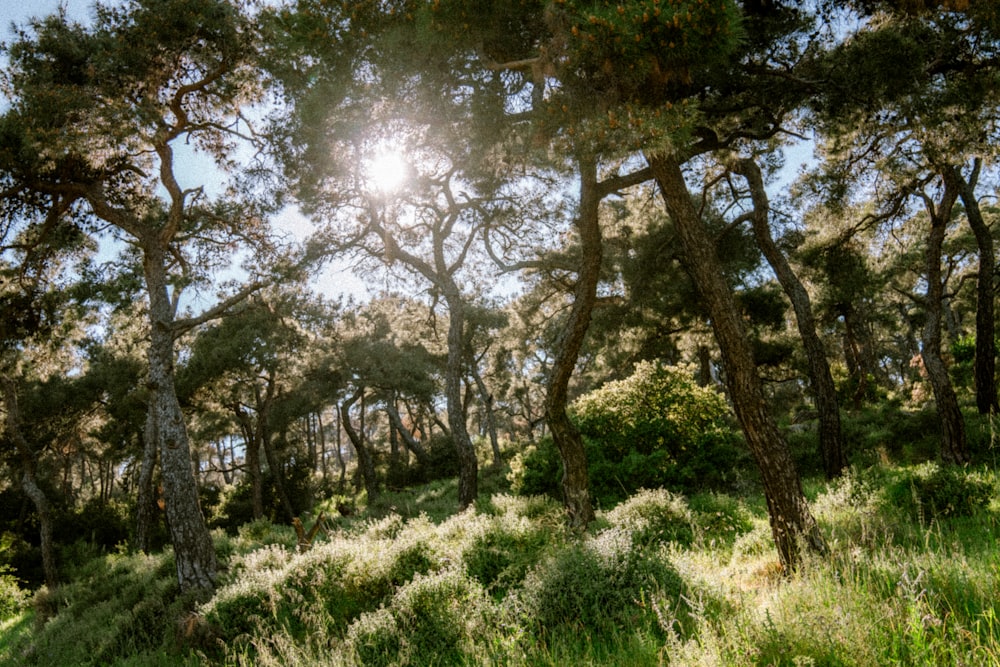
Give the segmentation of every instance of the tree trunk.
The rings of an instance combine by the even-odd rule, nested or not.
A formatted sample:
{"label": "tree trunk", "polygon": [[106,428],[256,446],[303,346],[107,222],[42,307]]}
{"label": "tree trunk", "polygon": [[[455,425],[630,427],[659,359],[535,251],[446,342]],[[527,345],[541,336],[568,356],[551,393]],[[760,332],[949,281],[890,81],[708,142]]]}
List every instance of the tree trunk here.
{"label": "tree trunk", "polygon": [[976,158],[972,174],[968,180],[963,177],[959,168],[954,168],[954,178],[964,205],[969,225],[976,239],[978,251],[976,314],[976,333],[974,371],[974,378],[977,409],[980,414],[988,414],[1000,412],[997,398],[994,289],[995,260],[992,236],[982,214],[974,190],[981,166],[981,158]]}
{"label": "tree trunk", "polygon": [[453,441],[457,451],[459,463],[459,478],[458,483],[459,509],[463,510],[473,504],[478,496],[478,463],[474,447],[468,432],[463,408],[462,393],[462,366],[464,346],[464,326],[465,322],[464,305],[457,285],[450,283],[445,293],[449,313],[448,344],[445,386],[449,425]]}
{"label": "tree trunk", "polygon": [[154,417],[158,439],[165,508],[175,555],[177,577],[182,591],[214,589],[217,570],[217,561],[213,543],[199,505],[198,491],[192,467],[188,435],[174,384],[174,333],[173,328],[174,308],[167,290],[166,258],[157,238],[143,244],[145,276],[149,297],[150,341],[147,353],[151,394],[150,409],[155,411]]}
{"label": "tree trunk", "polygon": [[751,218],[752,226],[757,243],[793,306],[798,329],[808,363],[810,382],[819,416],[820,454],[827,480],[840,476],[847,463],[843,451],[840,416],[836,390],[822,341],[818,336],[810,298],[805,288],[772,237],[769,221],[769,201],[759,167],[752,159],[742,159],[734,166],[734,170],[745,178],[749,186],[754,208]]}
{"label": "tree trunk", "polygon": [[471,371],[479,393],[484,405],[486,426],[490,440],[494,468],[500,468],[503,464],[502,455],[499,448],[495,414],[494,409],[494,398],[492,394],[488,389],[477,367],[473,363]]}
{"label": "tree trunk", "polygon": [[959,464],[966,463],[969,459],[964,426],[964,420],[941,352],[942,338],[942,313],[944,288],[941,263],[942,248],[954,204],[958,196],[958,187],[947,174],[944,179],[945,188],[940,202],[936,204],[925,194],[924,202],[931,221],[926,250],[926,269],[927,290],[924,301],[926,317],[921,348],[921,355],[935,399],[937,413],[941,426],[941,456],[946,461]]}
{"label": "tree trunk", "polygon": [[324,487],[328,479],[328,469],[326,439],[326,433],[322,418],[322,408],[316,412],[316,434],[320,469]]}
{"label": "tree trunk", "polygon": [[6,421],[8,436],[14,443],[22,466],[22,490],[35,506],[35,510],[39,523],[41,555],[46,586],[50,589],[57,588],[59,579],[55,560],[53,540],[53,526],[49,502],[43,490],[38,486],[36,476],[36,462],[35,453],[25,438],[21,425],[21,418],[15,383],[10,377],[3,377],[0,383],[3,394],[3,399],[7,414]]}
{"label": "tree trunk", "polygon": [[140,468],[137,493],[136,537],[137,547],[143,552],[149,555],[151,548],[151,539],[153,526],[156,520],[157,505],[154,490],[153,479],[159,439],[157,431],[156,418],[156,411],[152,409],[152,397],[147,408],[146,424],[143,439],[143,456]]}
{"label": "tree trunk", "polygon": [[800,542],[816,552],[826,552],[826,546],[804,496],[800,479],[788,447],[767,407],[762,384],[756,368],[750,343],[742,324],[741,316],[715,250],[714,240],[704,225],[689,193],[679,162],[671,157],[655,155],[648,158],[668,210],[683,245],[685,263],[707,307],[722,356],[726,384],[748,446],[761,472],[772,532],[782,566],[788,571],[794,569],[800,561]]}
{"label": "tree trunk", "polygon": [[343,434],[342,420],[336,417],[335,411],[336,437],[336,455],[338,463],[339,472],[338,485],[338,491],[343,493],[346,481],[346,463],[343,454],[342,443],[342,432]]}
{"label": "tree trunk", "polygon": [[250,478],[252,517],[256,520],[262,518],[264,514],[263,501],[263,484],[261,462],[261,449],[260,434],[251,417],[244,407],[237,400],[232,407],[243,434],[247,470]]}
{"label": "tree trunk", "polygon": [[275,395],[275,384],[273,375],[269,373],[266,380],[266,387],[263,397],[258,386],[254,388],[257,411],[259,440],[263,449],[265,456],[278,497],[289,523],[293,521],[296,515],[287,492],[284,480],[284,472],[274,450],[270,425],[270,414]]}
{"label": "tree trunk", "polygon": [[599,200],[596,161],[592,156],[578,157],[580,176],[580,195],[578,215],[576,222],[581,243],[581,256],[574,293],[574,300],[562,332],[554,347],[554,358],[548,378],[545,401],[546,420],[561,457],[563,469],[561,485],[569,525],[574,529],[583,530],[594,520],[594,510],[590,496],[586,454],[581,435],[567,416],[568,388],[590,325],[600,275],[603,253],[599,216]]}
{"label": "tree trunk", "polygon": [[403,423],[397,408],[393,401],[386,402],[386,412],[392,425],[402,438],[405,448],[413,453],[419,465],[423,466],[428,464],[428,456],[420,441],[416,439]]}
{"label": "tree trunk", "polygon": [[355,449],[358,461],[358,467],[370,503],[378,497],[379,491],[373,457],[359,434],[355,429],[350,418],[350,409],[361,397],[364,389],[358,389],[353,395],[342,403],[340,407],[341,420],[344,430]]}

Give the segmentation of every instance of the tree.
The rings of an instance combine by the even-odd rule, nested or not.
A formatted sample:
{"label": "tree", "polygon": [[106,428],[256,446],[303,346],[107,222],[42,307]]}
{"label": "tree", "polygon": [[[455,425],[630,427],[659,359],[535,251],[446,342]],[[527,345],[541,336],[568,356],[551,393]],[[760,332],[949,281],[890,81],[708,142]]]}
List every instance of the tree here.
{"label": "tree", "polygon": [[[783,563],[791,568],[796,562],[800,537],[819,550],[823,547],[787,448],[767,410],[752,354],[740,325],[738,311],[697,207],[693,203],[680,167],[698,155],[728,149],[747,137],[766,138],[779,132],[781,117],[802,100],[778,72],[788,67],[776,61],[787,53],[791,62],[801,58],[797,40],[804,25],[785,6],[754,15],[746,45],[741,45],[740,9],[733,3],[675,3],[651,8],[646,2],[610,3],[570,2],[555,4],[490,5],[486,11],[473,12],[466,1],[435,3],[428,18],[440,37],[456,45],[458,58],[477,60],[485,70],[510,72],[517,108],[529,108],[517,117],[532,124],[534,145],[549,146],[557,137],[583,165],[599,156],[645,153],[684,247],[685,261],[708,308],[725,363],[730,391],[750,447],[764,474],[774,536]],[[581,211],[592,205],[586,197],[580,197]]]}
{"label": "tree", "polygon": [[[0,120],[0,174],[7,200],[48,198],[54,223],[94,232],[105,224],[140,254],[148,304],[148,386],[151,396],[147,424],[147,443],[158,448],[166,507],[181,589],[212,589],[217,569],[214,548],[200,511],[186,427],[175,388],[174,358],[177,335],[220,314],[258,287],[254,283],[232,293],[195,317],[177,317],[183,288],[205,282],[211,271],[229,263],[228,251],[240,246],[266,251],[263,210],[234,190],[229,197],[210,201],[203,186],[183,187],[175,147],[189,142],[225,170],[239,142],[250,139],[242,107],[260,91],[253,68],[252,27],[233,4],[222,0],[171,0],[166,3],[135,0],[119,7],[97,7],[96,21],[91,29],[72,23],[62,13],[34,23],[9,47],[11,106]],[[140,508],[150,506],[152,450],[146,452],[140,489]],[[260,257],[255,266],[274,266],[279,263]]]}
{"label": "tree", "polygon": [[730,169],[743,176],[749,188],[752,201],[752,207],[749,216],[757,243],[793,306],[797,325],[807,358],[810,381],[819,417],[820,452],[824,470],[828,480],[839,476],[847,463],[843,450],[838,400],[825,349],[818,334],[811,301],[808,292],[771,235],[769,218],[770,206],[759,165],[751,158],[741,158]]}

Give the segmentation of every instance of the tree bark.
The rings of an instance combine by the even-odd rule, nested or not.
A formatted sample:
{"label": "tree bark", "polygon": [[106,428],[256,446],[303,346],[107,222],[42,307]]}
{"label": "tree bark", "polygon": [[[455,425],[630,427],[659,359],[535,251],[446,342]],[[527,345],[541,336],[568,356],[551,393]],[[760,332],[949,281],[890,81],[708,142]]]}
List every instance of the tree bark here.
{"label": "tree bark", "polygon": [[483,404],[485,412],[485,420],[488,433],[490,440],[494,467],[499,469],[503,463],[502,456],[499,447],[493,396],[489,391],[475,363],[473,363],[471,370],[472,377],[475,382]]}
{"label": "tree bark", "polygon": [[175,334],[172,326],[175,308],[168,294],[165,250],[156,232],[149,232],[151,238],[142,239],[144,271],[149,299],[150,340],[147,353],[151,394],[150,409],[154,411],[166,512],[175,554],[177,576],[182,591],[213,590],[217,571],[217,561],[213,543],[200,509],[196,482],[192,467],[188,434],[175,388],[174,375]]}
{"label": "tree bark", "polygon": [[391,423],[402,439],[406,449],[413,453],[418,463],[423,466],[428,464],[428,456],[420,441],[416,439],[403,423],[397,408],[393,401],[387,401],[386,406],[386,412]]}
{"label": "tree bark", "polygon": [[574,300],[562,332],[555,345],[553,362],[549,373],[545,401],[546,420],[562,460],[563,471],[561,487],[569,525],[574,529],[584,530],[594,518],[594,510],[590,496],[586,454],[582,437],[567,415],[568,387],[591,322],[603,256],[602,240],[599,222],[599,201],[596,160],[590,156],[582,156],[577,159],[580,175],[580,198],[576,223],[581,243],[581,255],[574,292]]}
{"label": "tree bark", "polygon": [[1000,412],[997,395],[994,291],[994,280],[996,261],[994,254],[994,244],[990,230],[985,222],[974,191],[981,167],[981,158],[976,158],[971,176],[966,180],[957,166],[953,170],[953,177],[966,211],[967,220],[977,242],[978,256],[976,312],[976,332],[974,370],[974,379],[977,409],[980,414],[990,414]]}
{"label": "tree bark", "polygon": [[650,155],[648,159],[664,199],[667,211],[677,229],[684,251],[684,262],[706,304],[722,355],[726,384],[748,446],[760,470],[769,513],[772,534],[782,566],[788,571],[794,569],[800,561],[800,542],[815,552],[826,553],[826,546],[805,499],[800,479],[788,447],[767,407],[762,384],[756,368],[749,340],[743,327],[740,313],[716,252],[713,238],[704,225],[690,195],[678,160],[664,155]]}
{"label": "tree bark", "polygon": [[137,493],[136,537],[137,546],[143,553],[150,554],[152,529],[156,519],[157,508],[153,481],[159,439],[157,431],[156,418],[156,411],[152,409],[151,396],[150,404],[147,408],[146,424],[143,439],[143,456],[140,468]]}
{"label": "tree bark", "polygon": [[734,170],[745,178],[749,186],[754,208],[751,222],[756,241],[792,305],[808,365],[811,386],[819,416],[820,454],[827,480],[841,475],[847,463],[843,451],[840,414],[835,386],[822,342],[818,335],[810,297],[804,286],[773,239],[769,222],[769,201],[759,167],[752,159],[741,159],[734,166]]}
{"label": "tree bark", "polygon": [[22,473],[21,485],[25,494],[34,504],[39,523],[41,555],[46,586],[50,589],[57,588],[59,581],[58,572],[55,560],[53,537],[53,525],[49,502],[43,490],[37,485],[37,474],[36,455],[27,441],[21,426],[21,418],[15,383],[10,377],[3,377],[0,386],[7,415],[6,424],[8,436],[14,443],[21,463]]}
{"label": "tree bark", "polygon": [[935,399],[936,409],[941,426],[941,457],[948,462],[962,464],[969,460],[963,417],[941,352],[942,338],[942,318],[944,287],[941,262],[942,249],[953,207],[958,197],[958,187],[950,174],[945,174],[941,201],[935,204],[927,194],[922,195],[930,220],[926,252],[926,270],[927,289],[924,300],[926,318],[921,348],[921,355]]}
{"label": "tree bark", "polygon": [[354,394],[343,402],[340,407],[341,422],[348,437],[355,449],[358,461],[358,466],[368,498],[369,504],[379,496],[379,491],[373,457],[358,432],[354,427],[350,418],[350,409],[362,396],[364,390],[359,388]]}
{"label": "tree bark", "polygon": [[478,463],[474,447],[468,432],[462,400],[462,369],[463,363],[465,311],[464,304],[457,285],[449,277],[444,295],[449,309],[448,347],[446,368],[445,389],[450,431],[459,458],[459,476],[458,485],[459,509],[463,510],[473,504],[478,496]]}

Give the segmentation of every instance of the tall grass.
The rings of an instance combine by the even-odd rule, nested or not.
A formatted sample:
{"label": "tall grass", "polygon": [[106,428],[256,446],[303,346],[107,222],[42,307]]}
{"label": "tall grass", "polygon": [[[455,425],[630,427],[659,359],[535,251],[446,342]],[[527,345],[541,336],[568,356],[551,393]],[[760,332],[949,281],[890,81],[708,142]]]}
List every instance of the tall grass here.
{"label": "tall grass", "polygon": [[156,556],[117,554],[93,559],[57,592],[37,594],[34,606],[0,625],[0,665],[554,665],[1000,665],[1000,567],[997,477],[991,470],[943,470],[928,465],[855,470],[836,483],[809,482],[813,509],[830,544],[830,555],[808,559],[794,574],[781,572],[760,498],[702,494],[688,498],[660,490],[643,491],[601,515],[584,536],[564,530],[560,505],[545,497],[514,497],[497,489],[461,515],[443,510],[455,504],[454,486],[445,481],[386,497],[376,506],[345,520],[304,554],[296,551],[294,531],[264,522],[246,525],[237,537],[216,536],[227,567],[222,585],[210,601],[186,600],[176,593],[170,553]]}

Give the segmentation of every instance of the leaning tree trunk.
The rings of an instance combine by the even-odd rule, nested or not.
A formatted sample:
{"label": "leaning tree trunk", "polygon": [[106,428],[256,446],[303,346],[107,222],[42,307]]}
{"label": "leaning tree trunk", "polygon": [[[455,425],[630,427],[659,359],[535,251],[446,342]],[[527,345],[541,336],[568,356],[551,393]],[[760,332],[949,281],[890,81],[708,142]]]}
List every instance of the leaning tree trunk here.
{"label": "leaning tree trunk", "polygon": [[947,226],[958,191],[953,179],[947,176],[941,202],[936,205],[928,196],[924,197],[925,205],[931,221],[926,250],[926,271],[927,289],[924,301],[926,319],[921,348],[921,356],[934,394],[937,413],[941,426],[941,456],[945,461],[961,464],[969,461],[963,417],[941,352],[942,338],[942,316],[944,287],[941,263],[941,254]]}
{"label": "leaning tree trunk", "polygon": [[163,249],[156,239],[144,245],[144,268],[149,299],[150,341],[147,351],[151,396],[149,409],[153,410],[158,442],[165,508],[175,555],[177,577],[182,591],[214,589],[217,570],[217,561],[213,543],[199,505],[197,484],[192,467],[188,435],[175,387],[174,368],[174,333],[173,329],[174,307],[167,292],[166,259]]}
{"label": "leaning tree trunk", "polygon": [[355,449],[358,461],[358,465],[368,498],[369,504],[379,496],[378,482],[373,457],[352,423],[350,417],[350,409],[361,397],[364,390],[360,387],[354,394],[343,402],[340,407],[341,422],[345,432]]}
{"label": "leaning tree trunk", "polygon": [[772,237],[769,221],[769,201],[759,167],[752,159],[742,159],[734,166],[734,170],[745,178],[750,188],[754,208],[751,220],[753,231],[758,245],[792,304],[809,369],[810,383],[815,398],[819,419],[820,453],[827,479],[832,479],[840,475],[847,463],[843,451],[841,423],[836,390],[823,344],[818,335],[810,298],[805,288]]}
{"label": "leaning tree trunk", "polygon": [[994,278],[996,262],[992,236],[983,216],[974,192],[981,165],[981,158],[976,158],[972,174],[969,179],[964,179],[958,166],[953,169],[954,177],[960,196],[965,207],[968,223],[976,239],[978,251],[977,290],[976,297],[976,333],[974,367],[974,379],[977,408],[980,415],[1000,412],[997,395],[995,326],[994,311]]}
{"label": "leaning tree trunk", "polygon": [[805,499],[800,479],[787,444],[767,408],[763,388],[739,311],[716,252],[713,238],[705,227],[693,202],[678,161],[672,157],[652,155],[648,159],[664,199],[667,211],[675,225],[683,247],[685,264],[695,283],[711,317],[713,329],[722,354],[726,385],[748,446],[761,472],[773,538],[782,564],[787,571],[795,568],[801,559],[800,543],[817,552],[826,552],[826,546]]}
{"label": "leaning tree trunk", "polygon": [[462,398],[462,368],[464,344],[464,304],[457,285],[447,284],[445,294],[449,315],[448,344],[445,385],[448,419],[451,435],[458,454],[459,466],[458,494],[459,498],[459,507],[462,511],[474,503],[478,495],[478,463],[475,450],[468,432]]}
{"label": "leaning tree trunk", "polygon": [[581,257],[574,294],[574,301],[562,332],[555,345],[553,362],[548,378],[545,401],[546,420],[561,457],[563,468],[561,487],[569,524],[572,528],[582,530],[595,518],[590,496],[586,454],[581,435],[567,415],[568,388],[591,321],[592,312],[595,305],[603,252],[599,218],[599,200],[596,162],[591,156],[578,159],[580,172],[580,197],[577,224],[581,242]]}
{"label": "leaning tree trunk", "polygon": [[403,441],[405,448],[414,454],[418,464],[426,467],[429,463],[428,455],[422,444],[412,434],[404,425],[394,400],[391,399],[386,402],[386,412],[392,425],[399,434]]}
{"label": "leaning tree trunk", "polygon": [[35,453],[25,439],[21,424],[21,419],[15,383],[10,377],[3,377],[0,382],[6,414],[6,424],[8,436],[14,443],[22,468],[22,489],[34,505],[39,522],[40,546],[45,583],[51,590],[58,586],[58,574],[54,556],[53,525],[49,502],[43,490],[37,485]]}

